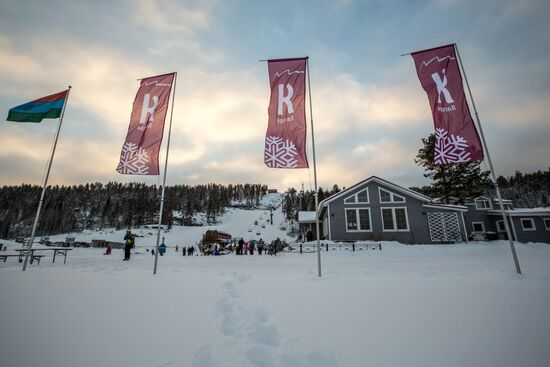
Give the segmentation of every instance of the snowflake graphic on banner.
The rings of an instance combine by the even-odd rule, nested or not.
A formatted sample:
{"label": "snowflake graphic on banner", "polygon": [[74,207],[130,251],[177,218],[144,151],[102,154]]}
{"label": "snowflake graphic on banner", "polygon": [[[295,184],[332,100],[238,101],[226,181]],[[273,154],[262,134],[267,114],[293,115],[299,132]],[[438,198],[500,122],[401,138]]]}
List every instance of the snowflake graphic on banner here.
{"label": "snowflake graphic on banner", "polygon": [[148,174],[148,168],[149,158],[147,152],[143,148],[139,147],[135,144],[130,142],[126,142],[123,146],[121,154],[121,158],[117,171],[124,174],[131,174],[144,175]]}
{"label": "snowflake graphic on banner", "polygon": [[264,159],[267,166],[273,168],[292,168],[297,167],[297,162],[296,157],[298,153],[296,147],[293,142],[274,136],[269,136],[266,140]]}
{"label": "snowflake graphic on banner", "polygon": [[470,153],[465,150],[470,146],[465,139],[457,135],[449,135],[448,132],[441,128],[436,128],[435,134],[436,138],[436,141],[434,153],[434,161],[436,164],[459,163],[467,162],[471,161],[470,157]]}

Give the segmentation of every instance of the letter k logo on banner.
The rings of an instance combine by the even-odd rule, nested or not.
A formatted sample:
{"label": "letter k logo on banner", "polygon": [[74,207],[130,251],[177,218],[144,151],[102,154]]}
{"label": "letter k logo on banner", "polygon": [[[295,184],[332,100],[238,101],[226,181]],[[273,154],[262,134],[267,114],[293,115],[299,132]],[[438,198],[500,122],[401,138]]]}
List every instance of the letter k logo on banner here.
{"label": "letter k logo on banner", "polygon": [[279,83],[278,88],[278,105],[277,114],[279,115],[283,115],[283,103],[285,103],[287,107],[288,114],[290,114],[294,113],[293,105],[292,104],[291,99],[293,95],[294,91],[293,87],[289,84],[286,84],[288,94],[284,97],[284,85]]}
{"label": "letter k logo on banner", "polygon": [[435,83],[437,88],[438,96],[438,104],[441,104],[441,93],[443,93],[445,100],[447,104],[454,103],[454,101],[451,96],[450,92],[448,91],[446,87],[447,83],[447,78],[445,73],[446,71],[444,68],[442,71],[443,77],[443,81],[440,76],[437,72],[432,74],[431,75],[431,76]]}
{"label": "letter k logo on banner", "polygon": [[[140,124],[144,124],[148,125],[153,122],[155,110],[158,105],[158,96],[154,95],[153,96],[153,106],[149,107],[150,95],[149,93],[148,93],[144,95]],[[149,112],[149,117],[146,121],[147,115]]]}

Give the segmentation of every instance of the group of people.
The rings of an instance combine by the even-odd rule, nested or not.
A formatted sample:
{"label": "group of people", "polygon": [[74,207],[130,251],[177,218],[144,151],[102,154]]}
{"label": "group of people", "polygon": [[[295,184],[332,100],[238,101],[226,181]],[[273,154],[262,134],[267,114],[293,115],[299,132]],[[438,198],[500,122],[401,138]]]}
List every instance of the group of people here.
{"label": "group of people", "polygon": [[[131,249],[135,247],[135,236],[132,232],[128,230],[125,235],[124,240],[125,241],[124,246],[124,257],[123,261],[127,261],[130,260],[131,253]],[[183,256],[193,256],[195,251],[194,245],[188,247],[182,246],[182,252]],[[164,237],[159,249],[159,255],[163,255],[166,251],[167,247],[164,243]],[[104,254],[109,256],[111,253],[111,247],[109,246]],[[153,255],[155,255],[155,251],[153,248],[150,252]],[[179,246],[177,245],[175,246],[176,252],[179,250]],[[149,250],[147,248],[147,253]]]}
{"label": "group of people", "polygon": [[235,255],[253,255],[257,248],[258,255],[262,255],[265,249],[265,244],[261,238],[257,243],[253,240],[246,242],[241,238],[235,246]]}
{"label": "group of people", "polygon": [[[182,248],[182,255],[185,256],[193,256],[195,250],[194,246],[190,246],[186,248],[184,245]],[[177,244],[175,249],[176,251],[177,253],[179,249],[178,245]]]}
{"label": "group of people", "polygon": [[[278,238],[269,244],[264,243],[263,238],[258,241],[252,240],[246,242],[241,238],[238,242],[226,247],[226,249],[238,255],[254,255],[256,251],[260,255],[264,254],[275,255],[279,252],[282,251],[286,243]],[[131,253],[131,249],[135,247],[135,236],[131,231],[127,231],[124,238],[124,261],[130,260]],[[195,246],[184,247],[184,245],[181,249],[183,256],[193,256],[195,252]],[[219,255],[221,250],[221,246],[215,245],[210,254]],[[163,237],[163,241],[159,248],[159,254],[163,255],[166,250]],[[111,248],[109,247],[105,253],[105,254],[111,255]],[[179,246],[175,245],[175,251],[179,253]],[[150,253],[155,256],[154,248]]]}
{"label": "group of people", "polygon": [[257,249],[258,254],[275,255],[279,252],[281,252],[286,245],[286,243],[278,238],[270,243],[266,244],[261,238],[259,241],[251,240],[246,242],[241,238],[234,247],[234,251],[236,255],[253,255]]}

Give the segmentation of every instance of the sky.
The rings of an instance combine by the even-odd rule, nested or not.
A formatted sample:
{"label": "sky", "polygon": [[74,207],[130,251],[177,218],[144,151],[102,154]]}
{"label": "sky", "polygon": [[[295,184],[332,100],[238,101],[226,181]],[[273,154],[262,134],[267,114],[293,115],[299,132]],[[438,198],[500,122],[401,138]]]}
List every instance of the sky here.
{"label": "sky", "polygon": [[[178,71],[166,184],[263,183],[280,190],[292,187],[314,188],[311,129],[308,123],[309,169],[270,169],[262,162],[270,89],[265,59],[309,56],[318,184],[326,189],[335,184],[346,188],[374,174],[404,187],[430,183],[413,161],[423,138],[434,130],[428,100],[417,78],[412,58],[401,54],[451,43],[458,45],[497,175],[546,170],[550,165],[550,67],[550,2],[543,0],[514,0],[356,1],[352,0],[310,1],[178,1],[131,0],[124,1],[0,0],[0,112],[6,115],[11,107],[72,87],[49,180],[50,184],[68,185],[112,181],[160,184],[163,176],[123,176],[115,171],[127,130],[139,78]],[[58,120],[44,120],[41,124],[0,122],[0,185],[41,184]],[[168,122],[160,158],[163,167]]]}

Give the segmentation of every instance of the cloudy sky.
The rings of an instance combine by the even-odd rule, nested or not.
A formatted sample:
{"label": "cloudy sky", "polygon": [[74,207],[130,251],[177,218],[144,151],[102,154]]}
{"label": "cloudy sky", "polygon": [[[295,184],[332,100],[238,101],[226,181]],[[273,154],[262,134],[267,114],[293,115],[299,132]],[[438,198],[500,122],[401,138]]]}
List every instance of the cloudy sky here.
{"label": "cloudy sky", "polygon": [[[168,173],[168,184],[231,183],[264,183],[281,190],[290,187],[313,187],[313,169],[292,170],[268,169],[263,162],[269,88],[266,65],[258,59],[309,56],[319,185],[326,188],[335,184],[346,187],[374,174],[405,186],[426,184],[422,169],[413,162],[422,138],[433,130],[428,100],[418,81],[412,59],[400,54],[454,42],[458,44],[497,173],[507,175],[550,167],[550,1],[532,0],[337,1],[128,0],[124,1],[0,0],[0,111],[6,115],[9,108],[73,86],[50,178],[50,184],[76,184],[88,182],[135,181],[157,184],[160,177],[122,176],[115,171],[129,122],[132,102],[138,87],[137,78],[177,71],[178,75]],[[45,120],[40,124],[2,122],[0,126],[0,185],[41,182],[58,120]],[[308,149],[311,163],[311,130],[308,125]]]}

